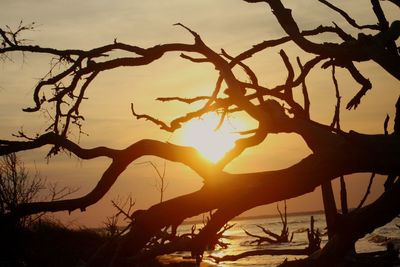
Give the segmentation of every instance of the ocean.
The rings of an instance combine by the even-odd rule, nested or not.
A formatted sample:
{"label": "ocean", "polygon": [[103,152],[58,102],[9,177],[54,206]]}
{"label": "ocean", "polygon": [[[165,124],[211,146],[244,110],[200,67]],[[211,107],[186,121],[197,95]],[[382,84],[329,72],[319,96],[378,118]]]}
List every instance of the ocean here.
{"label": "ocean", "polygon": [[[301,249],[307,247],[308,243],[306,229],[310,227],[310,217],[313,216],[315,221],[314,225],[315,229],[319,229],[320,232],[325,232],[325,221],[324,214],[307,214],[303,215],[288,215],[288,222],[289,232],[295,232],[292,242],[279,244],[270,244],[264,243],[260,245],[250,243],[254,238],[247,235],[244,230],[256,235],[264,235],[261,229],[256,225],[260,225],[275,233],[280,234],[282,227],[280,217],[260,217],[254,218],[234,220],[228,223],[235,225],[225,232],[223,242],[231,244],[225,249],[218,249],[206,252],[203,259],[206,266],[227,267],[243,267],[247,266],[256,267],[271,267],[279,265],[286,259],[292,260],[303,256],[293,256],[289,255],[279,256],[272,256],[268,255],[248,257],[232,262],[221,262],[217,264],[208,256],[214,256],[221,257],[225,255],[235,255],[250,250],[273,249]],[[386,242],[392,240],[399,244],[400,236],[400,229],[395,225],[400,223],[400,218],[395,218],[393,221],[382,227],[367,235],[356,243],[356,252],[363,252],[381,251],[386,249]],[[190,232],[191,224],[181,226],[178,230],[181,233],[186,232]],[[321,245],[324,245],[327,241],[327,236],[323,234]],[[180,253],[175,256],[185,256],[185,253]],[[199,223],[197,229],[201,228],[203,224]]]}

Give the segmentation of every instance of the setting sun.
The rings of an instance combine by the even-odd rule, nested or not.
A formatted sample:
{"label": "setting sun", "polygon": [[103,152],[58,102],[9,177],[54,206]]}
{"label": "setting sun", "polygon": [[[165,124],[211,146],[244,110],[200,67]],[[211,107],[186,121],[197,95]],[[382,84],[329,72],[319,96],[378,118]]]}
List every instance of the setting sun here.
{"label": "setting sun", "polygon": [[216,113],[208,113],[198,119],[194,119],[187,123],[185,125],[182,129],[181,143],[186,146],[191,146],[197,149],[204,157],[213,162],[216,162],[224,156],[226,152],[233,148],[235,140],[239,139],[239,134],[233,132],[236,130],[226,120],[217,131],[216,128],[219,124],[220,118]]}

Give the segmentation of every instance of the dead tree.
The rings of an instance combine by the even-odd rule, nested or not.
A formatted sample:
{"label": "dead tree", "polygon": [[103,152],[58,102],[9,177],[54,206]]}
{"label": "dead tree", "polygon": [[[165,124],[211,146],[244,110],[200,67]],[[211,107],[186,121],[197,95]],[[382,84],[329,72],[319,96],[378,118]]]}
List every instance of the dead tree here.
{"label": "dead tree", "polygon": [[274,244],[281,243],[291,242],[293,238],[293,232],[290,237],[289,239],[289,230],[287,220],[287,212],[286,199],[284,202],[284,213],[283,215],[279,208],[279,204],[277,204],[277,209],[281,219],[282,227],[281,233],[279,234],[274,233],[266,228],[261,226],[262,225],[257,225],[257,227],[261,229],[265,236],[256,235],[244,230],[245,233],[249,236],[256,238],[256,239],[251,241],[250,244],[257,243],[257,245],[259,245],[266,242],[266,243],[270,243]]}
{"label": "dead tree", "polygon": [[321,239],[321,235],[318,229],[314,229],[314,219],[311,215],[310,224],[310,228],[307,229],[308,246],[303,249],[264,249],[248,251],[235,255],[224,255],[223,257],[211,256],[212,259],[217,263],[225,261],[235,261],[244,258],[253,256],[270,255],[310,255],[320,249]]}
{"label": "dead tree", "polygon": [[[359,238],[390,221],[399,214],[400,176],[400,141],[397,134],[371,135],[338,129],[340,114],[336,108],[333,126],[314,121],[310,115],[310,102],[305,84],[306,77],[317,67],[330,68],[341,68],[348,71],[361,88],[347,104],[346,109],[356,109],[367,92],[372,89],[372,83],[357,69],[358,63],[375,62],[396,79],[400,80],[400,59],[396,42],[400,34],[400,20],[388,22],[378,0],[370,0],[376,18],[372,25],[359,25],[344,11],[325,1],[320,1],[332,12],[337,12],[359,33],[355,37],[337,25],[331,26],[323,25],[313,29],[301,30],[290,10],[279,0],[246,0],[251,3],[262,2],[268,6],[286,34],[280,38],[259,43],[237,55],[230,55],[225,51],[215,51],[206,44],[198,33],[181,24],[177,24],[193,37],[193,43],[168,43],[145,48],[116,41],[110,44],[88,50],[78,49],[59,49],[25,44],[20,35],[32,25],[22,25],[14,31],[7,28],[0,28],[1,45],[0,54],[5,61],[10,53],[19,52],[52,55],[55,59],[50,72],[43,77],[33,90],[33,105],[24,109],[25,112],[37,112],[54,104],[54,109],[49,109],[51,122],[46,130],[33,137],[21,131],[18,139],[0,141],[0,154],[4,155],[19,151],[34,150],[44,146],[51,146],[48,156],[53,156],[63,150],[87,160],[107,156],[111,161],[93,190],[86,195],[75,199],[32,203],[17,205],[4,216],[18,218],[41,212],[48,212],[82,210],[100,200],[129,165],[143,156],[151,155],[186,165],[196,172],[204,180],[204,186],[197,191],[162,202],[136,214],[129,233],[122,237],[113,256],[113,265],[124,266],[131,259],[143,253],[148,243],[162,228],[180,223],[186,218],[213,210],[217,210],[208,223],[191,242],[190,249],[195,257],[202,255],[207,245],[229,220],[251,208],[306,194],[340,176],[366,172],[388,175],[385,192],[376,201],[353,212],[337,216],[334,221],[335,230],[326,246],[313,254],[305,261],[311,264],[333,265],[343,259],[348,251]],[[198,109],[167,122],[147,114],[139,114],[132,104],[132,115],[137,119],[145,119],[157,125],[164,131],[173,132],[192,119],[212,111],[227,114],[240,113],[245,114],[257,122],[257,127],[244,132],[233,148],[215,165],[201,157],[195,149],[144,138],[119,150],[102,146],[90,148],[81,147],[70,135],[70,130],[75,126],[80,132],[84,117],[81,112],[87,89],[97,77],[104,72],[122,67],[137,67],[150,64],[172,52],[180,52],[182,58],[196,64],[209,63],[219,74],[212,94],[188,99],[178,97],[160,98],[161,101],[176,101],[191,103],[205,100],[205,104]],[[295,133],[303,139],[311,153],[296,164],[279,170],[233,174],[224,170],[225,166],[247,149],[261,144],[269,134]],[[273,87],[267,87],[260,84],[256,74],[246,60],[264,50],[276,48],[283,44],[293,44],[311,56],[296,72],[289,57],[282,48],[279,53],[287,71],[286,81]],[[323,38],[325,32],[337,37],[335,41],[320,43],[307,38],[311,36]],[[301,87],[304,98],[303,104],[293,97],[293,91]],[[244,72],[248,78],[243,80],[236,74],[237,70]],[[122,51],[123,57],[113,57],[115,51]],[[107,266],[111,261],[103,261],[96,266]],[[400,127],[396,115],[395,132]],[[389,4],[399,6],[398,1],[391,0]]]}
{"label": "dead tree", "polygon": [[308,244],[307,248],[308,254],[309,255],[317,251],[321,248],[321,234],[319,231],[319,229],[315,229],[314,226],[314,218],[315,217],[311,216],[310,221],[310,227],[307,231]]}
{"label": "dead tree", "polygon": [[[79,189],[76,188],[60,187],[55,183],[47,183],[46,179],[42,178],[38,170],[36,170],[34,174],[29,173],[20,157],[16,153],[13,153],[2,156],[0,160],[0,218],[3,217],[17,206],[23,204],[35,202],[41,199],[45,199],[49,201],[54,201],[62,199],[74,193]],[[45,215],[44,211],[31,216],[15,218],[13,224],[18,227],[28,227]]]}

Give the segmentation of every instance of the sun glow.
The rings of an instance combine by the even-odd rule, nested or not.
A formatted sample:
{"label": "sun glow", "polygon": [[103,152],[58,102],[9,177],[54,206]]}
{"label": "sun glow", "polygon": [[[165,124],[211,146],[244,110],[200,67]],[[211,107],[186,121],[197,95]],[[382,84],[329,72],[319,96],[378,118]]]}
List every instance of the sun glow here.
{"label": "sun glow", "polygon": [[197,149],[204,157],[213,162],[216,162],[224,156],[226,152],[233,148],[235,142],[239,137],[239,133],[234,133],[235,129],[225,120],[219,129],[216,130],[220,120],[220,116],[215,113],[207,113],[198,119],[194,119],[185,124],[182,130],[181,143],[186,146],[191,146]]}

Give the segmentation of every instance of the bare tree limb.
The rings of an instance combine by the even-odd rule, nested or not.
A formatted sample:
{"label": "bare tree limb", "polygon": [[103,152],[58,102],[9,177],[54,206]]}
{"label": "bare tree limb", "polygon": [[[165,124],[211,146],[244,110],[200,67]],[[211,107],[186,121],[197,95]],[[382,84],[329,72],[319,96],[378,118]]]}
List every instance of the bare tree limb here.
{"label": "bare tree limb", "polygon": [[379,30],[379,27],[376,25],[365,25],[359,26],[355,20],[349,16],[346,12],[332,4],[325,0],[320,0],[318,1],[324,4],[333,10],[337,12],[352,26],[358,29],[364,29]]}
{"label": "bare tree limb", "polygon": [[400,7],[400,1],[398,0],[388,0],[391,2],[399,7]]}
{"label": "bare tree limb", "polygon": [[356,68],[353,63],[350,63],[345,66],[348,70],[352,76],[358,83],[362,85],[362,87],[359,91],[349,102],[346,107],[348,109],[357,108],[361,101],[361,99],[366,93],[366,92],[372,88],[372,86],[371,82],[362,75]]}
{"label": "bare tree limb", "polygon": [[364,195],[356,209],[360,209],[364,204],[367,198],[370,193],[371,187],[373,182],[374,176],[375,178],[375,173],[372,173],[368,184],[367,189]]}
{"label": "bare tree limb", "polygon": [[339,90],[338,82],[335,75],[335,65],[332,65],[332,78],[334,85],[335,89],[335,93],[337,101],[336,105],[333,119],[331,125],[332,128],[336,128],[340,130],[340,108],[341,98]]}
{"label": "bare tree limb", "polygon": [[347,193],[346,184],[344,178],[344,176],[340,176],[340,188],[341,188],[340,192],[341,206],[342,214],[347,214],[349,212],[347,198]]}
{"label": "bare tree limb", "polygon": [[198,97],[191,98],[173,97],[160,97],[155,100],[158,100],[163,102],[172,101],[176,101],[184,103],[191,104],[195,102],[207,100],[210,100],[210,97],[208,96],[196,96]]}
{"label": "bare tree limb", "polygon": [[381,6],[379,2],[379,0],[371,0],[371,5],[372,3],[373,10],[379,22],[378,24],[379,28],[381,31],[385,31],[388,30],[389,26],[389,23],[386,18],[383,11]]}
{"label": "bare tree limb", "polygon": [[272,255],[309,255],[309,252],[307,248],[303,249],[264,249],[258,250],[248,251],[235,255],[226,255],[222,257],[212,256],[210,257],[217,263],[227,261],[236,261],[240,259],[253,256]]}
{"label": "bare tree limb", "polygon": [[385,49],[385,44],[392,41],[397,40],[400,34],[400,21],[395,21],[385,33],[379,33],[374,36],[370,36],[360,35],[356,41],[344,42],[343,44],[327,43],[320,44],[309,41],[302,35],[297,24],[291,14],[291,10],[284,7],[284,6],[280,0],[270,0],[265,2],[270,6],[280,25],[297,45],[306,52],[315,54],[330,58],[335,58],[343,60],[347,62],[352,61],[360,61],[373,60],[379,64],[388,72],[396,78],[400,80],[400,67],[392,60],[394,56],[398,57]]}
{"label": "bare tree limb", "polygon": [[390,134],[388,132],[388,125],[390,118],[388,114],[387,115],[384,122],[384,134],[386,135]]}
{"label": "bare tree limb", "polygon": [[[301,84],[302,86],[302,92],[304,100],[304,113],[306,118],[309,119],[310,119],[310,101],[307,86],[305,82],[305,76]],[[299,67],[302,73],[304,68],[301,62],[299,57],[297,57],[297,62]]]}

